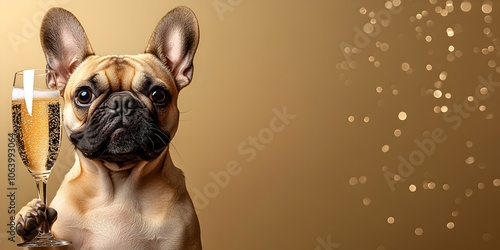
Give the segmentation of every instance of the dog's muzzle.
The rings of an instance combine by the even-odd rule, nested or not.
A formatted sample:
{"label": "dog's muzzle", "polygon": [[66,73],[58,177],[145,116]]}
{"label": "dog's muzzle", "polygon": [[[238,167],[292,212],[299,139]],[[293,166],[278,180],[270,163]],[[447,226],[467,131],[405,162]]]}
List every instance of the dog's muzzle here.
{"label": "dog's muzzle", "polygon": [[102,159],[111,162],[123,163],[141,159],[148,160],[155,158],[162,152],[169,143],[170,139],[168,135],[159,129],[156,123],[156,114],[152,112],[137,98],[131,92],[125,91],[113,93],[95,110],[84,128],[71,134],[70,138],[73,143],[86,157]]}

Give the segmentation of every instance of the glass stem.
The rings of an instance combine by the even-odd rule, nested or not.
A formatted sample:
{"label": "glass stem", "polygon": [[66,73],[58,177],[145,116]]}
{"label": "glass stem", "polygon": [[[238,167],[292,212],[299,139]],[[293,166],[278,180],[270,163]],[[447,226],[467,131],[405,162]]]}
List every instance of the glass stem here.
{"label": "glass stem", "polygon": [[45,235],[49,234],[50,236],[50,222],[46,212],[48,207],[46,195],[46,180],[42,179],[37,179],[36,182],[38,194],[39,199],[42,200],[45,206],[45,211],[44,209],[43,213],[46,219],[45,220],[40,226],[40,231],[41,229],[40,235]]}

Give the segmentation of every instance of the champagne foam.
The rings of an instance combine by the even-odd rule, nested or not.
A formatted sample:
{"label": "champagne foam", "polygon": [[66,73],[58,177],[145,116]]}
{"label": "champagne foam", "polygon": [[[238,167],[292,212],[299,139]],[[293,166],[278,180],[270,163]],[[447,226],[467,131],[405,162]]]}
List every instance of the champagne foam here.
{"label": "champagne foam", "polygon": [[[35,90],[34,89],[33,98],[59,98],[60,96],[60,92],[57,90],[49,90],[45,91]],[[12,100],[21,100],[25,98],[24,91],[24,89],[14,87],[12,91]]]}

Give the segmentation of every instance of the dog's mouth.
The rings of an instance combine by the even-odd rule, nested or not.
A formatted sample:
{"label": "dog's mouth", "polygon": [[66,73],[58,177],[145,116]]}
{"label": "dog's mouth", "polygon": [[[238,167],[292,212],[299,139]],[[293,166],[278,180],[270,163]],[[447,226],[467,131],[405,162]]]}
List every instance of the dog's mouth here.
{"label": "dog's mouth", "polygon": [[119,164],[128,163],[140,160],[152,160],[160,155],[170,142],[170,136],[159,128],[154,121],[153,116],[146,107],[139,107],[130,112],[116,112],[105,107],[96,110],[88,122],[85,128],[71,134],[70,139],[77,149],[83,153],[85,157],[89,158],[98,159]]}
{"label": "dog's mouth", "polygon": [[[91,133],[81,132],[72,134],[71,139],[77,148],[88,158],[96,158],[110,162],[120,163],[131,162],[139,160],[150,160],[158,157],[161,153],[168,145],[170,141],[170,137],[150,124],[143,122],[140,126],[124,127],[119,127],[108,131],[96,129],[95,131],[100,131],[98,135],[92,132]],[[90,126],[87,130],[93,130]]]}
{"label": "dog's mouth", "polygon": [[120,163],[123,162],[129,162],[138,159],[148,160],[156,158],[163,151],[170,141],[169,137],[157,129],[146,133],[138,131],[134,129],[119,127],[110,134],[107,146],[98,157],[107,161]]}

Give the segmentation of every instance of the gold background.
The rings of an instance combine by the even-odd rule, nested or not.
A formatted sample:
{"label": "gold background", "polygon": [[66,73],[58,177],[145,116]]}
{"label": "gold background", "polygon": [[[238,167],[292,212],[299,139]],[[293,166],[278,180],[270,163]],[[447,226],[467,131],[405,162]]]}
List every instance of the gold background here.
{"label": "gold background", "polygon": [[[199,1],[175,0],[127,1],[35,0],[0,1],[0,75],[2,84],[0,112],[5,120],[0,126],[0,165],[7,166],[8,134],[10,130],[10,88],[14,72],[21,69],[45,67],[38,36],[40,20],[49,5],[57,5],[74,12],[84,27],[97,54],[134,54],[142,52],[155,25],[166,12],[178,5],[187,5],[198,15],[201,32],[201,41],[195,59],[196,68],[193,82],[180,95],[181,122],[171,150],[176,165],[185,171],[188,188],[197,207],[205,249],[368,249],[379,250],[412,249],[498,249],[500,245],[499,211],[500,179],[499,133],[500,81],[499,71],[500,1],[425,0],[357,1],[324,0],[312,1],[215,0]],[[3,166],[0,171],[0,249],[16,249],[7,239],[8,224],[7,169]],[[35,184],[19,161],[15,184],[17,210],[36,195]],[[55,171],[49,181],[49,200],[53,197],[64,174],[72,165],[72,147],[66,139]],[[276,119],[276,110],[296,116],[285,124]],[[239,172],[227,176],[226,164],[239,163]],[[480,80],[490,78],[490,87],[485,89]],[[254,137],[259,144],[251,147]]]}

